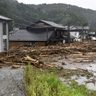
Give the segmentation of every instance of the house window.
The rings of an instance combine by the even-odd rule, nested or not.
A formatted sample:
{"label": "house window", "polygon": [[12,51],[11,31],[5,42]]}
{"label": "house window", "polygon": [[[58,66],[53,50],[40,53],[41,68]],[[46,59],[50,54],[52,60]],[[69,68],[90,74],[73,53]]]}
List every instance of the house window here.
{"label": "house window", "polygon": [[6,22],[3,22],[3,35],[7,35],[6,30]]}

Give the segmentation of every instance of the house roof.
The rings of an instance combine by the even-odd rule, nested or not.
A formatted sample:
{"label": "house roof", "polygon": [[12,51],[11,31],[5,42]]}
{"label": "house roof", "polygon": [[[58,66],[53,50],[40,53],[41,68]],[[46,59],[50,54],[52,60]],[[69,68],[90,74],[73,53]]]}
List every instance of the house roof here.
{"label": "house roof", "polygon": [[[79,26],[70,26],[70,30],[80,30],[84,29],[85,30],[89,30],[89,26],[83,26],[85,27]],[[66,30],[68,30],[68,26],[65,26]]]}
{"label": "house roof", "polygon": [[0,15],[0,19],[3,20],[9,21],[13,19],[11,19],[10,18]]}
{"label": "house roof", "polygon": [[60,28],[65,28],[63,25],[55,23],[55,22],[43,20],[40,20],[35,23],[42,22],[53,27]]}

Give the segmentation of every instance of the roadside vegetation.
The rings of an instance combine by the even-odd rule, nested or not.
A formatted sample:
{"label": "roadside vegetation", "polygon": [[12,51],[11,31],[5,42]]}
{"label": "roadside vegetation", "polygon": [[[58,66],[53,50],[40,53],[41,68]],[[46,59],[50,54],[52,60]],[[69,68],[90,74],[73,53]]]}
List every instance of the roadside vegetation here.
{"label": "roadside vegetation", "polygon": [[31,65],[28,65],[25,70],[24,74],[25,82],[25,87],[27,96],[96,96],[96,92],[92,92],[90,91],[83,85],[78,86],[76,82],[72,81],[73,82],[69,85],[67,85],[60,81],[56,75],[55,76],[54,72],[50,72],[50,73],[46,71],[32,67]]}

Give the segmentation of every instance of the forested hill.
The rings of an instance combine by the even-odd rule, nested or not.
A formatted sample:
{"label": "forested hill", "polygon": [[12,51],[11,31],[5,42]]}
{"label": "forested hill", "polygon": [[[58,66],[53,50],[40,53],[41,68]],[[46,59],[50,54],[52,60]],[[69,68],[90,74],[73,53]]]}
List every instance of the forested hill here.
{"label": "forested hill", "polygon": [[56,21],[54,22],[60,23],[64,25],[68,24],[73,25],[81,25],[83,26],[89,24],[87,25],[91,26],[91,28],[95,30],[96,22],[96,11],[90,10],[91,9],[86,9],[75,6],[64,4],[49,4],[33,5],[28,5],[20,3],[19,3],[15,0],[0,0],[0,14],[6,16],[7,16],[11,18],[15,21],[15,26],[19,26],[19,27],[28,25],[37,20],[42,19]]}

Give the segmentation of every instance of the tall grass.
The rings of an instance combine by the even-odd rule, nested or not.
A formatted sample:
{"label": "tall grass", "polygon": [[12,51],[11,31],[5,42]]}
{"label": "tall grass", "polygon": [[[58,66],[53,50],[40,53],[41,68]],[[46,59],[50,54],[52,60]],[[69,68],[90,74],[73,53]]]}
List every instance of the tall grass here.
{"label": "tall grass", "polygon": [[63,83],[59,80],[57,76],[52,73],[48,73],[48,72],[37,69],[32,67],[33,66],[28,65],[25,70],[25,76],[24,74],[25,81],[25,85],[27,96],[96,96],[96,93],[92,93],[85,88],[85,86],[79,86],[74,82],[69,86]]}

